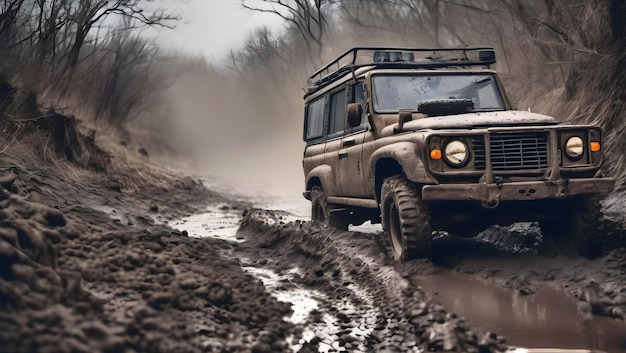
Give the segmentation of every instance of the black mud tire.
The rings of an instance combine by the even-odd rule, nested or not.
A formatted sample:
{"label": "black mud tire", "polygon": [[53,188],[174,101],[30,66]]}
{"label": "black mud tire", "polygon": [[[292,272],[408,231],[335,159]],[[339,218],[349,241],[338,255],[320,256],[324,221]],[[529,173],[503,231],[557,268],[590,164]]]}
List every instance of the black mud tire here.
{"label": "black mud tire", "polygon": [[430,221],[430,212],[426,203],[421,200],[419,188],[413,183],[407,180],[404,175],[397,175],[384,179],[381,191],[381,215],[383,227],[385,234],[385,243],[390,257],[397,261],[405,261],[418,258],[429,257],[433,236]]}
{"label": "black mud tire", "polygon": [[336,213],[331,211],[335,210],[335,206],[327,201],[327,197],[322,188],[318,186],[314,186],[311,191],[311,221],[322,223],[326,226],[336,228],[340,230],[347,231],[348,229],[349,221]]}
{"label": "black mud tire", "polygon": [[603,237],[601,231],[601,218],[602,220],[601,207],[598,196],[585,196],[573,200],[567,207],[558,214],[556,218],[540,222],[542,233],[548,239],[544,239],[548,246],[557,247],[562,251],[575,253],[588,259],[594,259],[603,255]]}

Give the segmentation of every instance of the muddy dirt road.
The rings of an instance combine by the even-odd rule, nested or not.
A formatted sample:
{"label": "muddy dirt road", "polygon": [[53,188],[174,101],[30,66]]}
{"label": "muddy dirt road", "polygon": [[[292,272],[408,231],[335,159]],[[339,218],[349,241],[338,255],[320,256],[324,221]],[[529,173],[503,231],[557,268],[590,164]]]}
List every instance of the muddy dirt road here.
{"label": "muddy dirt road", "polygon": [[[345,233],[307,222],[307,203],[288,201],[242,198],[210,182],[161,172],[159,184],[145,183],[130,191],[96,174],[73,175],[71,184],[61,169],[45,169],[9,158],[0,160],[0,352],[405,352],[438,351],[487,352],[504,351],[511,347],[545,347],[595,349],[611,352],[625,352],[626,329],[622,320],[626,302],[626,249],[617,247],[606,256],[592,261],[560,254],[534,254],[542,236],[535,225],[519,225],[504,229],[495,228],[470,241],[440,235],[432,259],[395,264],[384,253],[379,226],[354,227]],[[623,230],[613,230],[615,240],[623,236]]]}

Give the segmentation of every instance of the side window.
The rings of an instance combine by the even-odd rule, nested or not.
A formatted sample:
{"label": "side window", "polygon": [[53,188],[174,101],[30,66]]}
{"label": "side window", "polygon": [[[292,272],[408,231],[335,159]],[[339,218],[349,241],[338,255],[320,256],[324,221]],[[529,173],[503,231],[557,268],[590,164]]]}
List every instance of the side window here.
{"label": "side window", "polygon": [[344,126],[346,105],[346,88],[330,96],[330,111],[329,130],[329,134],[333,134],[344,130]]}
{"label": "side window", "polygon": [[324,119],[324,97],[321,97],[311,102],[310,102],[307,108],[307,115],[306,126],[305,139],[310,139],[314,138],[321,137],[323,133]]}

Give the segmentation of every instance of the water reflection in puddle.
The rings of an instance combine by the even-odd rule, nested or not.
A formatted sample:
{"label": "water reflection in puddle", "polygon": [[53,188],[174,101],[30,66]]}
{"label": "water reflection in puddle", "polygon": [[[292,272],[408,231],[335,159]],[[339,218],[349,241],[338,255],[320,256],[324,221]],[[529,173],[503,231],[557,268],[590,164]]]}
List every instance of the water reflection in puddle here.
{"label": "water reflection in puddle", "polygon": [[449,311],[464,317],[476,327],[486,330],[492,330],[505,337],[509,345],[522,345],[526,347],[555,347],[571,349],[594,349],[609,352],[626,352],[626,326],[623,322],[608,318],[593,316],[583,313],[578,307],[579,303],[562,291],[547,286],[539,287],[535,295],[525,296],[514,290],[502,288],[491,282],[471,276],[446,273],[434,276],[420,277],[418,281],[424,290],[429,293]]}

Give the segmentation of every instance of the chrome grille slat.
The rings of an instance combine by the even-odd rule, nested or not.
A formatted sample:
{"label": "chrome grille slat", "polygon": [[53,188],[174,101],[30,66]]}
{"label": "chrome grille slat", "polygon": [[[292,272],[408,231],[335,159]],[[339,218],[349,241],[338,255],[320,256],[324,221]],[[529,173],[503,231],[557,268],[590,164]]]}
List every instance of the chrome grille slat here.
{"label": "chrome grille slat", "polygon": [[[490,135],[490,148],[492,169],[495,171],[513,171],[536,170],[545,170],[548,166],[548,134],[544,132],[539,133],[516,133],[496,134]],[[484,139],[481,135],[480,137],[474,137],[472,141],[475,157],[475,168],[481,170],[485,170],[485,146]]]}

